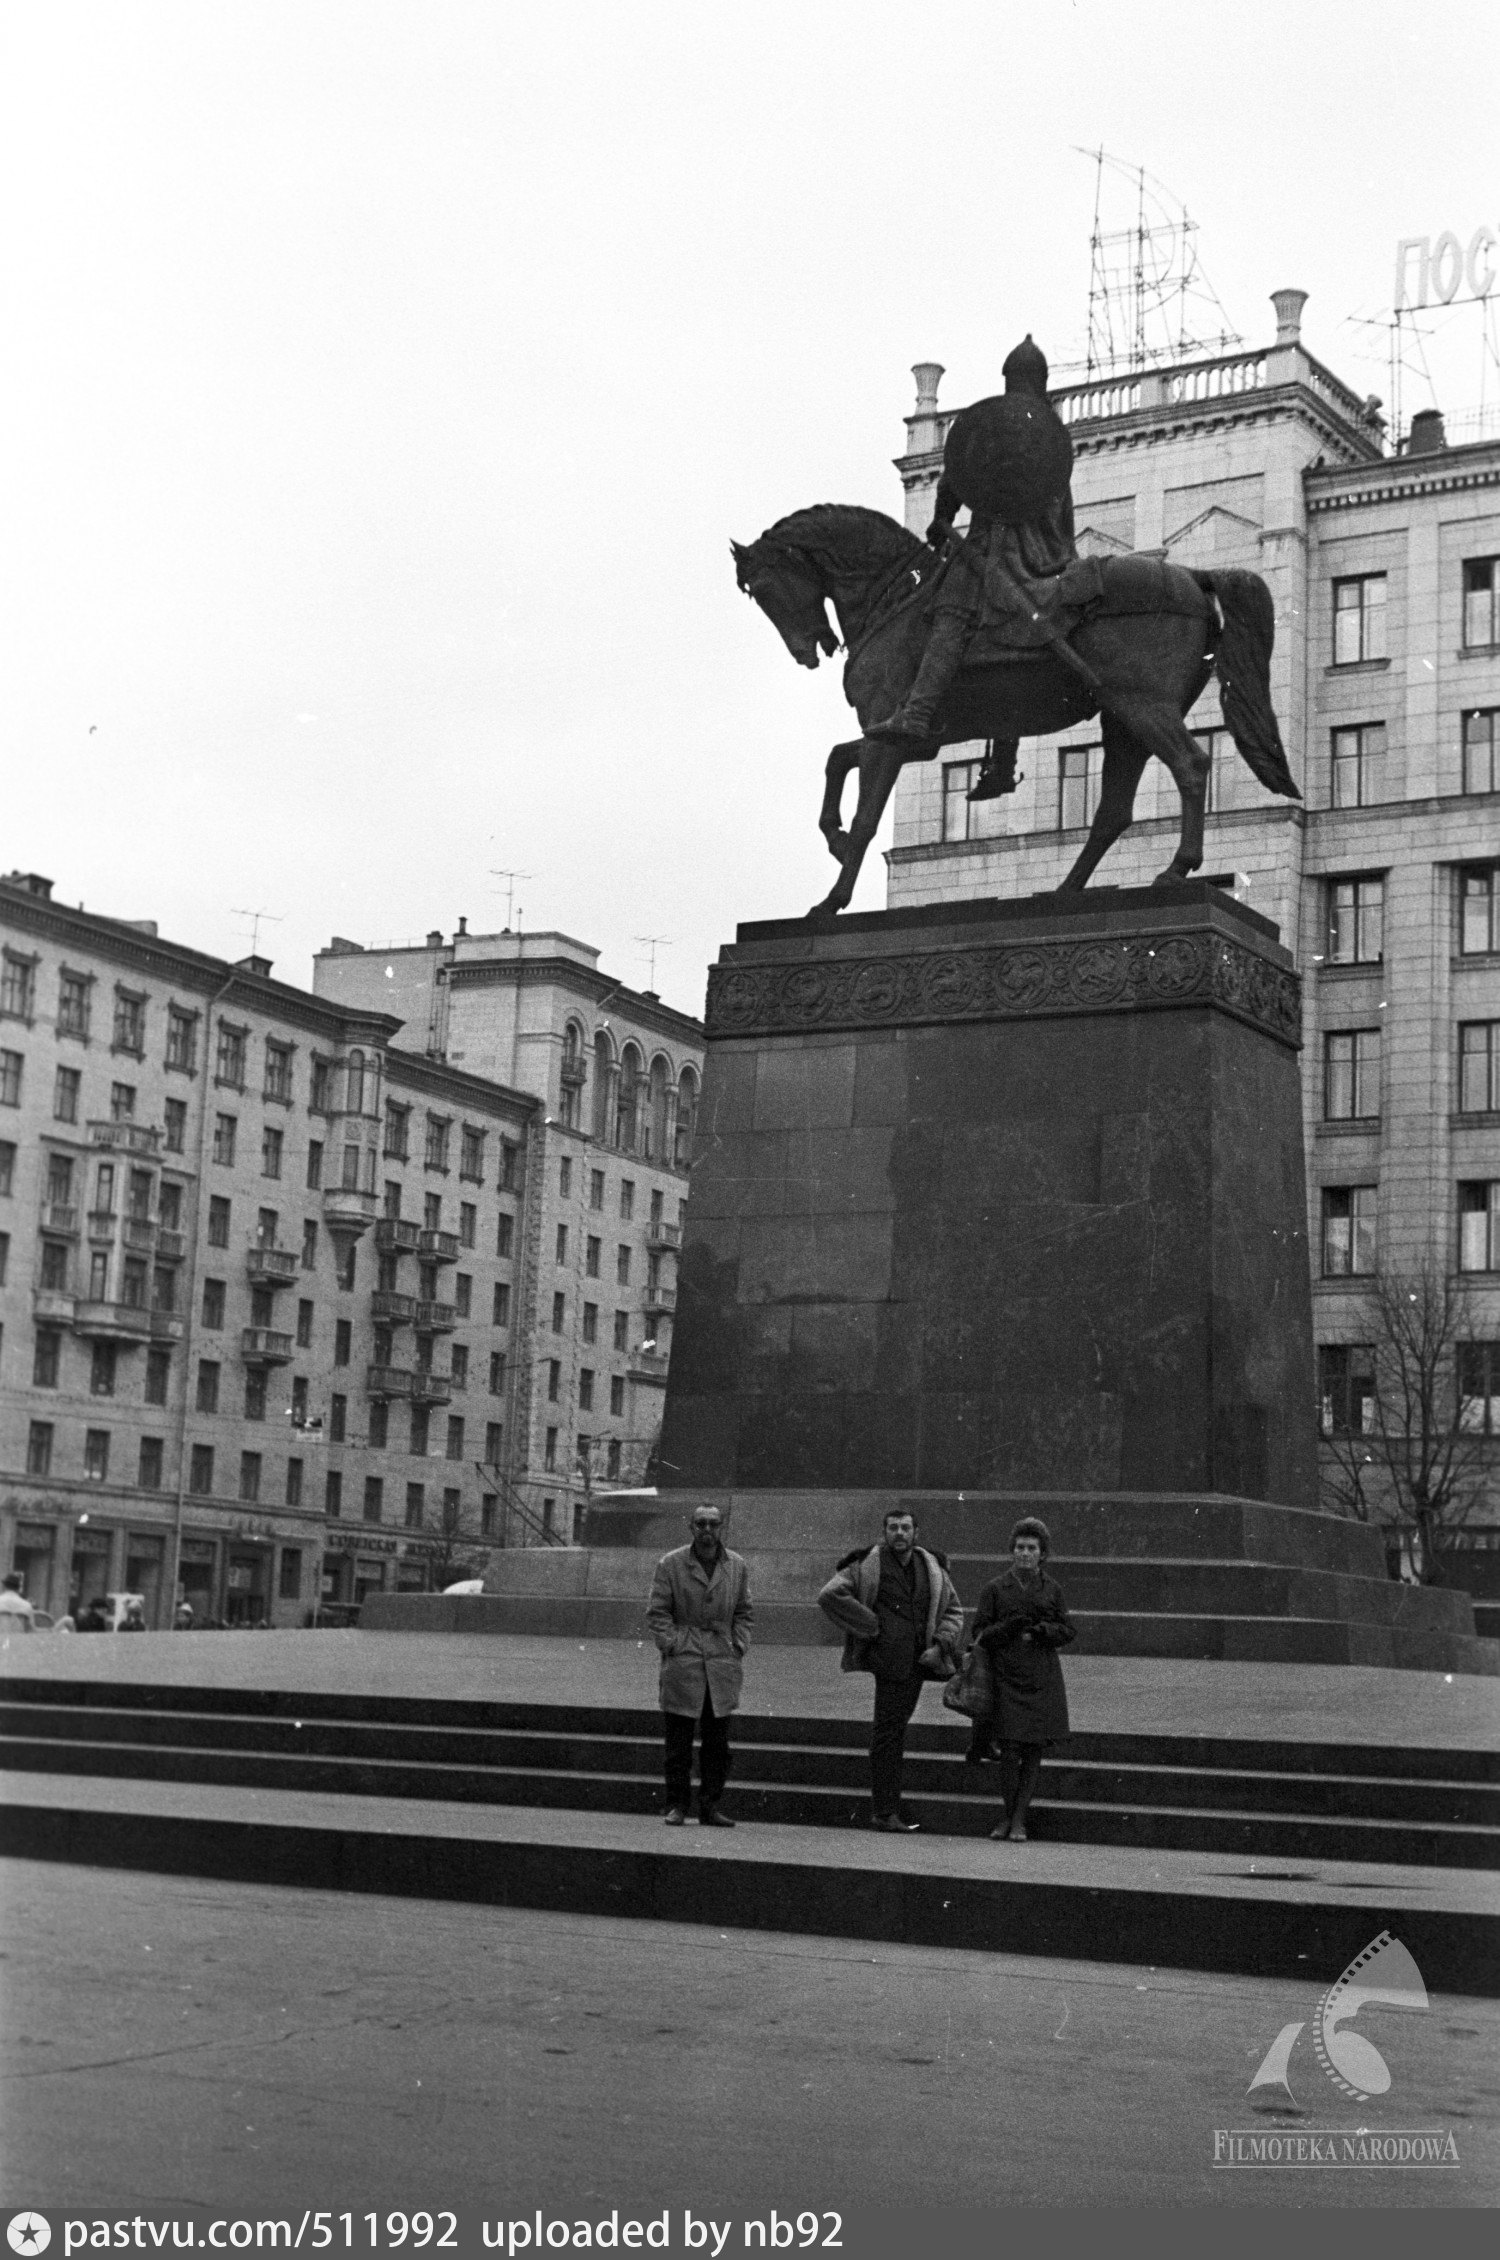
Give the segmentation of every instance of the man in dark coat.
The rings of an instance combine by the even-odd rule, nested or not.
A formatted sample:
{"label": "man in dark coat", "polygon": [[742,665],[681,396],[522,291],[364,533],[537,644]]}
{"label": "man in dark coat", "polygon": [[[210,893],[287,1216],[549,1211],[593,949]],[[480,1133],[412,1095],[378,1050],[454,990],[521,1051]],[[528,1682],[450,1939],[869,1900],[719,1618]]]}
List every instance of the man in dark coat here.
{"label": "man in dark coat", "polygon": [[990,1651],[997,1702],[992,1723],[977,1722],[970,1757],[981,1755],[982,1744],[993,1735],[1001,1745],[1001,1785],[1006,1814],[991,1837],[1026,1842],[1026,1816],[1047,1746],[1068,1737],[1069,1725],[1065,1685],[1057,1650],[1077,1637],[1060,1588],[1041,1566],[1050,1549],[1050,1535],[1041,1519],[1029,1516],[1017,1523],[1011,1536],[1012,1565],[982,1591],[976,1610],[973,1634]]}
{"label": "man in dark coat", "polygon": [[952,1676],[953,1654],[963,1635],[962,1607],[942,1556],[916,1547],[916,1523],[910,1512],[894,1511],[884,1517],[882,1544],[847,1555],[818,1596],[819,1606],[845,1634],[843,1670],[870,1670],[876,1680],[871,1754],[872,1826],[887,1832],[910,1832],[920,1825],[902,1816],[900,1805],[905,1731],[926,1682]]}
{"label": "man in dark coat", "polygon": [[701,1726],[699,1777],[699,1822],[704,1826],[733,1827],[733,1821],[718,1810],[730,1766],[729,1719],[739,1703],[753,1617],[746,1563],[723,1545],[721,1510],[712,1504],[696,1507],[690,1517],[691,1543],[666,1554],[657,1565],[646,1617],[660,1655],[660,1698],[664,1716],[667,1826],[685,1823],[691,1798],[691,1768],[695,1721]]}

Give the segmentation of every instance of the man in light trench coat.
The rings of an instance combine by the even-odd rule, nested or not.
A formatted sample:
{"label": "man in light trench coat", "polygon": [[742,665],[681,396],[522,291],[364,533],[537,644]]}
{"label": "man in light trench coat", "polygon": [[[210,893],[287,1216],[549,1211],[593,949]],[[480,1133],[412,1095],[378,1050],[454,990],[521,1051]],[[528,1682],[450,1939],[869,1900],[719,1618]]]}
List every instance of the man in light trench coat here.
{"label": "man in light trench coat", "polygon": [[731,1827],[735,1823],[718,1810],[730,1765],[729,1718],[738,1706],[753,1615],[746,1562],[722,1544],[722,1517],[716,1505],[695,1507],[690,1519],[691,1543],[664,1555],[657,1565],[646,1617],[661,1656],[660,1698],[664,1716],[667,1825],[684,1825],[690,1802],[694,1721],[701,1722],[699,1821],[704,1826]]}

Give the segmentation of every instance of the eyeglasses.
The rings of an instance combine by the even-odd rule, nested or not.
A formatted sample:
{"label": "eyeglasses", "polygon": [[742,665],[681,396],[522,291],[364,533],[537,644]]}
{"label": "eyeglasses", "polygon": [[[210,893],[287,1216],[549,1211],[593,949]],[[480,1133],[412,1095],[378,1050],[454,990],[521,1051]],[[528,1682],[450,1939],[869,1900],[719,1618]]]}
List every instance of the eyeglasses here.
{"label": "eyeglasses", "polygon": [[696,1530],[717,1530],[722,1526],[718,1517],[695,1518],[690,1526]]}

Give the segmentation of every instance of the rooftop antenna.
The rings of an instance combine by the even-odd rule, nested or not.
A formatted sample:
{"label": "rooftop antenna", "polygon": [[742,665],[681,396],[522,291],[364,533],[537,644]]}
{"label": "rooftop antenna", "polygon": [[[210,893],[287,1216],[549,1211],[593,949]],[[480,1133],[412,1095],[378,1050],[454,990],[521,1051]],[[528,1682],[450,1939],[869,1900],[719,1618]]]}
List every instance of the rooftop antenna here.
{"label": "rooftop antenna", "polygon": [[[1145,170],[1100,148],[1076,151],[1092,159],[1096,167],[1085,379],[1231,349],[1242,343],[1205,272],[1196,249],[1197,225],[1174,194]],[[1106,187],[1127,186],[1133,206],[1129,225],[1106,227]]]}
{"label": "rooftop antenna", "polygon": [[649,951],[648,991],[655,995],[655,966],[657,949],[673,946],[675,938],[655,935],[634,936],[637,943]]}
{"label": "rooftop antenna", "polygon": [[505,931],[511,931],[516,882],[528,879],[536,874],[526,871],[492,868],[489,874],[499,880],[505,882],[507,899]]}
{"label": "rooftop antenna", "polygon": [[258,930],[260,922],[277,923],[284,922],[284,914],[271,914],[263,909],[242,909],[231,906],[231,915],[236,918],[250,920],[250,956],[258,955]]}

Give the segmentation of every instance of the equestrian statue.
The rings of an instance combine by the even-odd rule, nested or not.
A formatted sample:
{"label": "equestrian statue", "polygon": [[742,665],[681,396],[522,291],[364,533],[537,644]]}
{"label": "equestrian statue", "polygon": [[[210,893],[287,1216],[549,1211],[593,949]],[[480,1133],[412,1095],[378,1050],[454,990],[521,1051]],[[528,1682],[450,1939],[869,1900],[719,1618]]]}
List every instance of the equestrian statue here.
{"label": "equestrian statue", "polygon": [[[1265,582],[1246,570],[1188,571],[1149,554],[1080,559],[1076,548],[1070,487],[1072,443],[1047,394],[1048,363],[1029,335],[1003,363],[1004,391],[954,416],[926,543],[883,514],[856,506],[818,505],[780,520],[750,545],[731,544],[739,586],[763,609],[798,663],[811,668],[845,648],[844,688],[863,735],[831,749],[820,825],[841,875],[810,917],[822,921],[848,906],[863,858],[902,767],[952,744],[987,740],[986,757],[969,799],[986,800],[1015,790],[1020,737],[1060,732],[1099,714],[1104,749],[1100,799],[1087,839],[1059,891],[1079,891],[1132,818],[1136,789],[1150,756],[1160,756],[1178,784],[1182,820],[1177,851],[1154,884],[1172,884],[1200,866],[1209,757],[1183,720],[1215,674],[1225,723],[1240,754],[1267,790],[1298,799],[1268,691],[1275,611]],[[844,783],[858,768],[858,805],[847,832],[840,816]],[[954,526],[962,508],[971,512],[965,533]]]}

